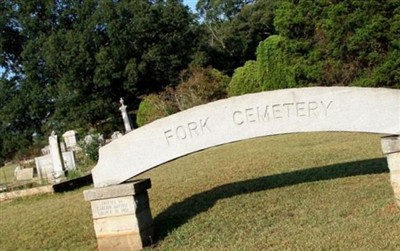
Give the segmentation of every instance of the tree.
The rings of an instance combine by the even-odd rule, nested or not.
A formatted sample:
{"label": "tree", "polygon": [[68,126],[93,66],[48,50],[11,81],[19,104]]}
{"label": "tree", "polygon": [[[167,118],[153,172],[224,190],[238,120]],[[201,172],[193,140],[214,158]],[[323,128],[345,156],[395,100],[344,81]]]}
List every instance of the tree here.
{"label": "tree", "polygon": [[254,64],[258,66],[256,82],[265,90],[320,85],[330,86],[334,85],[349,86],[382,87],[398,88],[400,84],[400,42],[400,0],[377,1],[371,0],[367,1],[349,0],[340,1],[282,0],[278,4],[275,10],[274,26],[278,35],[271,36],[259,44],[257,51],[257,60],[253,65],[252,60],[244,66],[236,70],[230,85],[232,92],[230,94],[259,91],[258,85],[254,86],[247,76],[254,75]]}
{"label": "tree", "polygon": [[233,70],[247,61],[255,59],[255,53],[258,43],[275,33],[273,23],[273,11],[275,7],[276,1],[267,0],[263,1],[245,0],[202,0],[198,2],[197,7],[204,20],[204,25],[208,34],[208,52],[210,59],[209,63],[215,67],[231,74]]}
{"label": "tree", "polygon": [[[2,65],[6,70],[9,77],[0,83],[0,94],[6,96],[0,109],[1,129],[7,135],[2,138],[2,150],[7,142],[14,142],[19,136],[24,145],[29,145],[33,140],[32,135],[47,135],[53,130],[59,133],[71,128],[83,130],[93,127],[100,127],[104,121],[111,123],[106,134],[119,127],[118,99],[123,96],[133,110],[138,106],[140,96],[178,83],[179,73],[191,62],[198,43],[197,28],[194,17],[179,0],[153,1],[141,0],[133,1],[91,0],[85,1],[75,0],[39,1],[7,0],[0,3],[2,14],[0,21],[2,34],[11,34],[0,38]],[[16,151],[17,147],[6,151],[8,156]]]}
{"label": "tree", "polygon": [[277,32],[287,39],[285,46],[293,57],[301,58],[302,63],[296,71],[296,81],[301,85],[319,84],[328,85],[350,85],[399,87],[400,72],[396,69],[400,69],[400,62],[395,59],[399,54],[399,46],[398,39],[400,31],[399,26],[400,1],[377,1],[373,0],[365,1],[354,0],[334,1],[320,1],[302,0],[298,1],[284,0],[278,6],[274,22]]}
{"label": "tree", "polygon": [[20,59],[23,46],[25,39],[21,34],[20,27],[14,11],[15,6],[12,1],[5,0],[0,3],[0,66],[2,69],[2,78],[6,78],[10,76],[14,72],[19,72],[21,64]]}

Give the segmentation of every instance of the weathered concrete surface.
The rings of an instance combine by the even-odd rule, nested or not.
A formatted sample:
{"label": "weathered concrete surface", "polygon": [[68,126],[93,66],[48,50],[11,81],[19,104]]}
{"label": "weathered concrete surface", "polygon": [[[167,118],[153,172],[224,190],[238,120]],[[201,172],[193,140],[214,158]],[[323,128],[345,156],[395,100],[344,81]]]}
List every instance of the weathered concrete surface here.
{"label": "weathered concrete surface", "polygon": [[20,197],[22,197],[34,195],[48,193],[53,193],[54,191],[52,186],[50,185],[48,186],[44,186],[27,189],[13,191],[11,192],[0,193],[0,202],[2,201],[14,199]]}
{"label": "weathered concrete surface", "polygon": [[25,168],[23,169],[17,170],[13,173],[15,173],[15,177],[17,181],[28,180],[32,180],[34,175],[34,169],[32,168]]}
{"label": "weathered concrete surface", "polygon": [[151,179],[140,179],[142,180],[137,180],[116,186],[105,187],[86,190],[84,192],[84,197],[86,201],[91,201],[101,199],[120,197],[131,195],[139,194],[143,193],[147,191],[147,189],[151,188]]}
{"label": "weathered concrete surface", "polygon": [[101,148],[99,162],[92,171],[95,188],[117,184],[168,161],[203,149],[236,141],[263,136],[301,132],[330,131],[357,132],[365,132],[385,134],[400,134],[400,90],[373,88],[327,87],[314,87],[312,88],[288,89],[245,95],[218,101],[190,109],[156,121],[133,131],[125,135],[116,141]]}
{"label": "weathered concrete surface", "polygon": [[392,136],[384,137],[381,140],[382,150],[385,155],[386,155],[388,164],[388,167],[390,171],[390,179],[397,205],[400,207],[400,136],[396,135]]}

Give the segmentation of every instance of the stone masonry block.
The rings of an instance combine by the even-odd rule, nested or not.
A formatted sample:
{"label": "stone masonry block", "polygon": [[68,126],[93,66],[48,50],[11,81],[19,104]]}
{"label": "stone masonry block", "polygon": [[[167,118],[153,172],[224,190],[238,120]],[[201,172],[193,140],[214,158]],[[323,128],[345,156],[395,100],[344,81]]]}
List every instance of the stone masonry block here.
{"label": "stone masonry block", "polygon": [[90,201],[110,198],[121,197],[129,195],[139,194],[144,192],[151,187],[151,183],[150,179],[145,179],[141,180],[136,180],[128,183],[124,183],[119,185],[108,186],[108,187],[95,188],[84,191],[84,197],[86,201]]}

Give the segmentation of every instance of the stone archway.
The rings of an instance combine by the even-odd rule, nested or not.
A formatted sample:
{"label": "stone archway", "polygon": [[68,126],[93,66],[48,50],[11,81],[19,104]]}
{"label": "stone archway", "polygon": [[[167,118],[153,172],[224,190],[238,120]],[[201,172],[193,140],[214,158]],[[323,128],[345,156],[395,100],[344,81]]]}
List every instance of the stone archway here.
{"label": "stone archway", "polygon": [[393,135],[382,138],[382,148],[387,157],[392,185],[398,205],[400,201],[400,137],[400,98],[400,90],[375,88],[326,87],[314,87],[310,88],[289,89],[250,94],[218,101],[192,108],[146,125],[127,134],[100,149],[99,162],[92,171],[95,188],[84,192],[85,199],[91,202],[95,230],[100,250],[108,250],[118,248],[122,250],[138,250],[151,242],[153,234],[152,219],[147,192],[151,185],[150,179],[121,184],[133,177],[156,167],[161,164],[188,154],[216,146],[246,139],[265,136],[292,133],[325,131],[352,132],[363,132]]}
{"label": "stone archway", "polygon": [[396,135],[400,134],[400,90],[377,88],[332,87],[313,87],[311,88],[288,89],[258,93],[229,98],[193,108],[156,121],[133,131],[125,135],[121,138],[101,148],[99,162],[92,171],[95,187],[100,187],[119,184],[137,175],[166,162],[197,151],[219,145],[251,138],[289,133],[327,131],[362,132]]}

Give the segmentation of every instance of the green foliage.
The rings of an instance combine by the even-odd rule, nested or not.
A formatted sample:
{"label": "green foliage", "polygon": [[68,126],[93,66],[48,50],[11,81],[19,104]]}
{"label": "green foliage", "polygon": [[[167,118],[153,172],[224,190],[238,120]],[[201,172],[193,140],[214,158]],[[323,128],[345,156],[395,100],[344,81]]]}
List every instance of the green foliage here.
{"label": "green foliage", "polygon": [[[257,78],[264,90],[319,85],[331,86],[336,85],[374,87],[385,87],[398,88],[400,77],[400,39],[400,1],[368,1],[348,0],[336,2],[303,0],[298,1],[286,0],[280,0],[274,10],[274,26],[279,35],[272,35],[260,44],[257,49],[257,64],[259,68],[257,72]],[[251,69],[239,68],[238,72],[243,76],[250,73]]]}
{"label": "green foliage", "polygon": [[0,73],[1,78],[11,77],[10,76],[14,71],[18,71],[20,67],[21,53],[23,49],[23,44],[25,40],[20,31],[15,18],[16,17],[13,11],[14,5],[13,1],[4,0],[0,2],[0,67],[3,69]]}
{"label": "green foliage", "polygon": [[371,0],[367,1],[347,0],[337,2],[302,0],[298,1],[282,0],[276,9],[274,23],[279,35],[283,36],[286,40],[281,47],[288,52],[288,60],[294,71],[296,84],[300,86],[309,85],[348,85],[397,87],[399,76],[398,68],[399,64],[397,57],[400,49],[398,41],[400,33],[399,24],[400,2],[396,0],[379,1]]}
{"label": "green foliage", "polygon": [[203,25],[206,33],[206,38],[208,59],[208,63],[214,67],[225,72],[232,73],[234,69],[242,65],[248,60],[255,60],[255,51],[259,43],[275,32],[273,24],[274,10],[277,1],[265,0],[261,1],[245,0],[200,0],[197,6],[204,19]]}
{"label": "green foliage", "polygon": [[83,139],[79,142],[80,147],[82,148],[84,152],[86,157],[91,161],[93,162],[97,162],[98,161],[99,153],[99,148],[101,147],[102,143],[101,137],[100,133],[94,132],[92,132],[89,134]]}
{"label": "green foliage", "polygon": [[27,149],[33,143],[32,134],[47,135],[53,130],[61,132],[73,128],[96,128],[105,121],[113,121],[112,128],[107,130],[118,129],[118,99],[123,96],[131,110],[135,110],[139,103],[139,96],[162,90],[165,86],[179,84],[179,73],[188,66],[199,43],[195,18],[179,0],[153,1],[142,0],[134,1],[99,1],[93,0],[81,1],[71,0],[51,1],[41,0],[37,1],[8,0],[0,2],[0,59],[3,75],[0,81],[0,139],[2,156],[9,158],[22,148]]}
{"label": "green foliage", "polygon": [[69,180],[81,177],[85,174],[83,173],[79,170],[69,170],[66,175],[68,180]]}
{"label": "green foliage", "polygon": [[139,127],[151,122],[155,120],[172,114],[178,111],[177,109],[171,101],[167,97],[166,91],[159,94],[151,94],[144,97],[139,106],[137,114],[137,124]]}
{"label": "green foliage", "polygon": [[139,127],[155,120],[192,107],[214,101],[226,97],[226,89],[230,80],[230,78],[214,68],[205,68],[191,67],[187,70],[182,72],[181,77],[181,83],[175,88],[168,88],[164,91],[157,94],[152,94],[145,96],[140,104],[137,116],[137,123]]}
{"label": "green foliage", "polygon": [[306,60],[303,58],[292,54],[293,49],[291,41],[280,35],[273,35],[258,45],[257,52],[257,61],[249,61],[242,67],[236,69],[228,89],[229,96],[232,96],[262,91],[297,87],[302,86],[301,80],[302,75],[312,76],[313,72],[312,71],[319,66],[318,63],[308,68]]}
{"label": "green foliage", "polygon": [[175,98],[176,104],[179,111],[182,111],[192,107],[211,102],[227,97],[226,89],[229,83],[230,78],[221,72],[213,68],[204,68],[190,67],[189,69],[181,73],[182,78],[182,82],[174,89],[172,93]]}
{"label": "green foliage", "polygon": [[259,82],[257,77],[259,68],[256,61],[247,61],[244,66],[236,69],[229,84],[227,91],[228,91],[228,96],[235,96],[242,95],[247,93],[251,93],[258,92],[262,91],[262,87]]}
{"label": "green foliage", "polygon": [[226,19],[230,20],[234,18],[237,13],[246,5],[255,2],[255,0],[200,0],[197,3],[196,8],[205,19],[209,21],[213,20],[214,21]]}
{"label": "green foliage", "polygon": [[[148,106],[161,106],[166,112],[153,116],[150,111],[142,123],[223,96],[222,85],[206,87],[204,83],[223,83],[204,80],[200,85],[193,81],[178,88],[173,88],[188,78],[180,79],[179,73],[190,64],[200,67],[212,67],[228,74],[233,74],[234,69],[257,57],[257,63],[248,63],[236,71],[231,89],[232,95],[257,90],[264,90],[317,85],[368,86],[398,88],[400,81],[400,0],[344,0],[340,1],[286,0],[199,0],[197,6],[202,19],[199,23],[196,18],[180,0],[162,0],[158,1],[138,0],[103,1],[91,0],[84,1],[70,0],[48,1],[5,0],[0,2],[0,157],[10,159],[18,152],[22,157],[32,153],[33,135],[46,136],[53,130],[60,132],[73,128],[102,130],[106,120],[108,133],[120,128],[118,101],[120,97],[124,98],[132,112],[138,108],[142,96],[157,93],[157,98],[148,98]],[[153,111],[145,105],[139,110]],[[256,71],[257,82],[250,80]],[[208,93],[213,88],[220,91]],[[253,68],[254,64],[258,65],[258,71]]]}
{"label": "green foliage", "polygon": [[273,35],[260,44],[257,50],[257,60],[259,69],[257,78],[260,82],[263,90],[270,90],[288,88],[296,86],[295,77],[295,69],[291,63],[291,59],[286,51],[285,52],[284,43],[287,41],[281,36]]}

